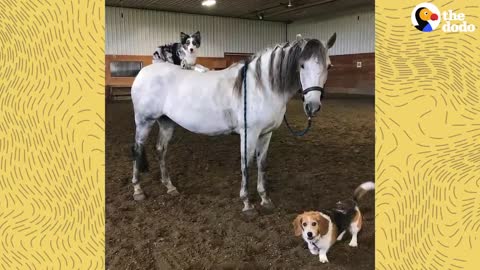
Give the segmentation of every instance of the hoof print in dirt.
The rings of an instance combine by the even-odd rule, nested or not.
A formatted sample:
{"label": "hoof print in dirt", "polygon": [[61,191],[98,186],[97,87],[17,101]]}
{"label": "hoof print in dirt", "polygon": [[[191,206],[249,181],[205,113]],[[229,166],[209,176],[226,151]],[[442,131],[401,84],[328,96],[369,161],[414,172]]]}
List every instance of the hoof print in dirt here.
{"label": "hoof print in dirt", "polygon": [[144,193],[138,193],[140,194],[135,194],[133,195],[133,199],[136,201],[141,201],[145,200],[146,197]]}
{"label": "hoof print in dirt", "polygon": [[178,189],[171,189],[173,190],[168,190],[167,193],[172,196],[177,196],[181,194],[176,190]]}
{"label": "hoof print in dirt", "polygon": [[254,208],[248,210],[242,211],[242,216],[243,216],[248,219],[252,219],[258,216],[258,213],[256,209]]}

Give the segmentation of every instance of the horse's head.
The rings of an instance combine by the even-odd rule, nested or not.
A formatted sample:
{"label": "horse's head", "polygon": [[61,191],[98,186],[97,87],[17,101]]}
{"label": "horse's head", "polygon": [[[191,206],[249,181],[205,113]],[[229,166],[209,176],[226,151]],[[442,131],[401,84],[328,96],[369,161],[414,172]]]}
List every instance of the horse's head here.
{"label": "horse's head", "polygon": [[323,89],[327,79],[328,73],[328,69],[332,66],[328,55],[328,51],[334,44],[336,40],[336,32],[328,40],[326,47],[317,39],[311,39],[307,41],[301,52],[299,60],[300,79],[304,103],[304,110],[308,117],[312,117],[321,107],[321,100],[324,94],[324,90]]}

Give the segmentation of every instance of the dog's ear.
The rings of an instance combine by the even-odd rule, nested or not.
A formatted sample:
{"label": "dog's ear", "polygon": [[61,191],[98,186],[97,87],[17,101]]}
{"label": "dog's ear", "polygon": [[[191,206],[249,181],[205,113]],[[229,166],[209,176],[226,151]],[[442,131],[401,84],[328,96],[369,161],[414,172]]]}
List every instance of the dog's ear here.
{"label": "dog's ear", "polygon": [[321,212],[316,212],[315,217],[316,222],[317,220],[318,232],[322,237],[328,233],[329,224],[330,222],[319,213]]}
{"label": "dog's ear", "polygon": [[293,224],[294,230],[295,237],[296,236],[300,236],[302,233],[302,215],[298,215],[294,220],[292,224]]}
{"label": "dog's ear", "polygon": [[327,43],[327,49],[329,49],[335,44],[336,38],[336,31],[329,39]]}
{"label": "dog's ear", "polygon": [[185,32],[181,32],[180,35],[181,44],[185,44],[187,40],[189,37],[189,35],[184,33]]}
{"label": "dog's ear", "polygon": [[198,45],[199,48],[201,41],[201,36],[200,31],[198,31],[196,32],[193,34],[192,33],[192,38],[193,38],[197,41]]}

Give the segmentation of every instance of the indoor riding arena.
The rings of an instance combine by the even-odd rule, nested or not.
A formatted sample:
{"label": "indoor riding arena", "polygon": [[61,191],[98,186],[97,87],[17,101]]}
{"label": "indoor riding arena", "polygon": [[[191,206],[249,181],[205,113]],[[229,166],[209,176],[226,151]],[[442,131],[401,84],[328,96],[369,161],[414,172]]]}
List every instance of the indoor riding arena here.
{"label": "indoor riding arena", "polygon": [[[320,263],[318,255],[311,255],[306,241],[294,233],[294,218],[306,211],[321,211],[335,207],[338,201],[353,198],[354,190],[362,183],[374,180],[375,135],[374,120],[374,49],[375,37],[373,0],[245,0],[241,1],[211,0],[106,0],[105,90],[106,96],[106,269],[370,269],[374,269],[375,233],[374,190],[367,193],[357,202],[363,217],[357,247],[348,246],[352,236],[348,233],[328,250],[328,263]],[[144,152],[149,164],[149,171],[140,173],[139,179],[144,195],[143,200],[134,200],[132,179],[134,171],[132,148],[136,143],[136,126],[131,94],[132,85],[140,70],[152,64],[153,55],[158,46],[182,41],[180,33],[192,34],[199,31],[202,36],[196,51],[196,63],[208,69],[203,76],[230,68],[238,62],[250,61],[256,53],[286,43],[293,44],[300,38],[319,39],[325,47],[332,34],[336,33],[336,43],[327,51],[331,64],[322,94],[321,108],[312,119],[311,128],[302,136],[294,136],[309,126],[301,91],[287,103],[285,116],[292,130],[283,122],[272,134],[265,165],[266,191],[274,207],[263,207],[257,189],[257,163],[254,159],[248,166],[248,196],[255,209],[247,214],[241,209],[245,206],[239,195],[242,179],[241,137],[237,134],[210,136],[192,133],[177,123],[165,159],[171,181],[180,194],[168,193],[164,183],[156,146],[159,127],[154,125],[144,145]],[[202,72],[197,70],[183,70],[184,74]],[[229,87],[221,91],[234,91]],[[284,115],[274,115],[281,120]]]}

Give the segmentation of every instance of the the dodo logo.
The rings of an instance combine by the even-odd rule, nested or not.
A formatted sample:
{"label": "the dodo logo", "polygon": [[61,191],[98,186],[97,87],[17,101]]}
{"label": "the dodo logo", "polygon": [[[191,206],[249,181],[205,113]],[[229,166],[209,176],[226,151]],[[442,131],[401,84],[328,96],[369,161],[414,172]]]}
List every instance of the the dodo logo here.
{"label": "the dodo logo", "polygon": [[430,3],[421,3],[416,6],[412,11],[411,16],[412,24],[419,30],[423,32],[431,32],[437,28],[440,24],[440,20],[443,19],[445,22],[441,28],[443,32],[473,32],[476,30],[476,26],[472,24],[468,24],[465,14],[457,11],[449,10],[441,12],[436,6]]}
{"label": "the dodo logo", "polygon": [[411,15],[412,24],[419,30],[423,32],[430,32],[434,30],[438,27],[440,23],[440,19],[441,15],[439,9],[434,5],[430,3],[421,3],[414,8]]}

